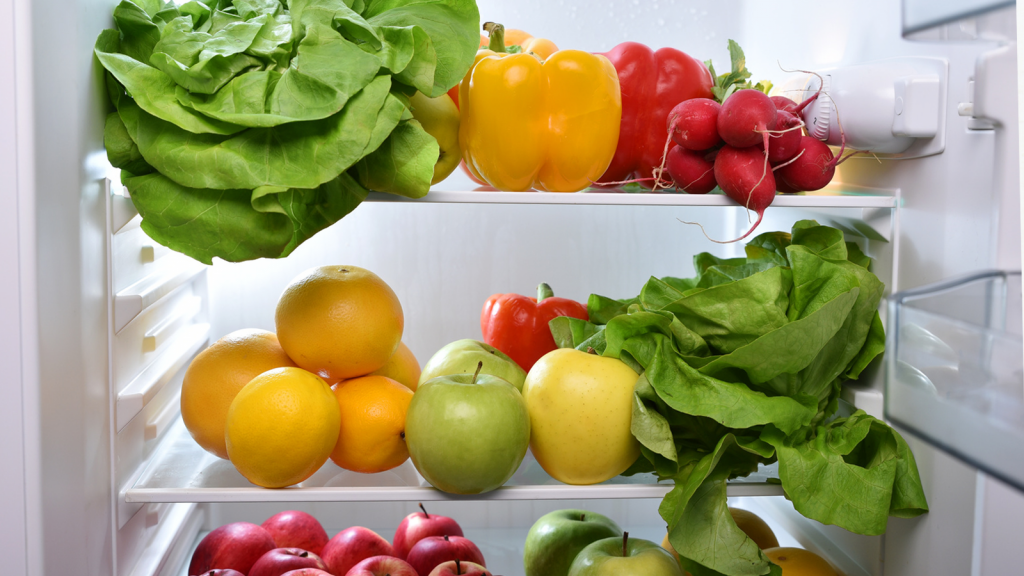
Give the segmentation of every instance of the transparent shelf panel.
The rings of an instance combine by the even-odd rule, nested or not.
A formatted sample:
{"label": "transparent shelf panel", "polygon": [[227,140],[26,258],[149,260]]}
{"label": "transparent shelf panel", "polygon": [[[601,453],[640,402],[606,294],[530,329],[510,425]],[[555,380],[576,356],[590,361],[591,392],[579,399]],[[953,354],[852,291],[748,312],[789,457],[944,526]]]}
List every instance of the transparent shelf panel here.
{"label": "transparent shelf panel", "polygon": [[[519,192],[506,192],[484,187],[473,189],[461,188],[445,188],[444,182],[421,199],[411,199],[390,194],[371,192],[366,201],[392,202],[441,203],[604,205],[671,206],[738,206],[735,202],[717,190],[703,195],[669,192],[654,193],[640,192],[629,192],[618,189],[591,188],[575,193],[562,193],[533,191]],[[895,208],[899,200],[892,191],[837,185],[831,185],[822,190],[813,192],[776,195],[771,206],[779,207],[820,208]]]}
{"label": "transparent shelf panel", "polygon": [[[658,483],[655,477],[649,474],[615,478],[599,485],[575,486],[563,484],[547,475],[529,453],[516,474],[501,488],[482,495],[463,496],[448,494],[435,489],[418,474],[410,460],[392,470],[376,474],[362,474],[341,469],[329,461],[304,483],[284,489],[266,489],[254,486],[238,473],[231,463],[205,452],[191,437],[179,417],[168,431],[159,448],[134,485],[124,492],[125,502],[340,502],[385,501],[485,500],[615,499],[632,498],[661,498],[672,488],[671,482]],[[777,466],[772,464],[745,478],[730,482],[728,496],[775,496],[783,494],[781,486],[770,481],[778,479]]]}
{"label": "transparent shelf panel", "polygon": [[1022,338],[1021,273],[996,271],[984,273],[896,294],[890,300],[890,328],[886,365],[886,417],[983,471],[1024,490],[1024,342]]}

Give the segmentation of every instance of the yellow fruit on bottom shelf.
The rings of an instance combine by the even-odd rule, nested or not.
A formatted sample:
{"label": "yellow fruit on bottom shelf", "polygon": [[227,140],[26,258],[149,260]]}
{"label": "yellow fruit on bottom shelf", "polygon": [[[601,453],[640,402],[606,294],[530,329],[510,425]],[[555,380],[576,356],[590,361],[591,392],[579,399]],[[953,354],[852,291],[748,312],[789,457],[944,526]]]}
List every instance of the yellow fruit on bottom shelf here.
{"label": "yellow fruit on bottom shelf", "polygon": [[383,376],[370,375],[342,381],[335,386],[333,391],[341,416],[341,425],[336,433],[337,441],[330,457],[334,463],[345,469],[363,473],[377,473],[397,467],[408,459],[409,453],[405,439],[406,416],[413,394],[411,390],[394,380]]}
{"label": "yellow fruit on bottom shelf", "polygon": [[278,488],[293,485],[308,478],[326,462],[337,440],[341,414],[330,388],[320,377],[299,368],[287,367],[270,370],[257,376],[240,391],[231,404],[227,415],[226,442],[229,458],[239,472],[252,483],[266,488]]}
{"label": "yellow fruit on bottom shelf", "polygon": [[828,562],[813,552],[800,548],[776,547],[762,550],[770,560],[782,568],[782,576],[840,576],[839,572],[834,569]]}
{"label": "yellow fruit on bottom shelf", "polygon": [[181,411],[184,424],[192,436],[201,447],[219,457],[227,459],[228,455],[225,440],[225,427],[229,408],[237,393],[256,376],[274,368],[296,366],[281,347],[274,332],[256,329],[243,329],[228,334],[197,355],[186,370],[181,391]]}
{"label": "yellow fruit on bottom shelf", "polygon": [[530,447],[539,464],[554,478],[567,484],[584,485],[605,481],[625,471],[640,456],[640,445],[630,431],[633,391],[638,375],[620,360],[571,349],[559,349],[542,356],[528,373],[522,392],[530,416],[531,434]]}

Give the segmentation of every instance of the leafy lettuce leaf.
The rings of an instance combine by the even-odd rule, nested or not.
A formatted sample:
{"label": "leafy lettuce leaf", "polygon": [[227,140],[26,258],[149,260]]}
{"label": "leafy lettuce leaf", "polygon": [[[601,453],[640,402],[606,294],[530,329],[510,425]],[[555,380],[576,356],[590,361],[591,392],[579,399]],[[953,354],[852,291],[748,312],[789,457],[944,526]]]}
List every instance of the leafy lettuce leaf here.
{"label": "leafy lettuce leaf", "polygon": [[355,209],[371,189],[416,198],[428,192],[438,154],[438,143],[412,119],[407,96],[417,90],[436,97],[458,83],[471,65],[478,46],[479,13],[474,0],[230,0],[174,2],[163,0],[122,0],[113,11],[115,29],[101,32],[93,52],[108,74],[106,84],[115,112],[106,120],[105,137],[110,162],[124,171],[123,180],[144,220],[143,227],[155,240],[204,262],[286,256],[302,242]]}
{"label": "leafy lettuce leaf", "polygon": [[902,437],[884,423],[859,412],[848,418],[834,419],[843,380],[855,378],[884,350],[885,334],[877,311],[885,287],[870,271],[870,259],[839,230],[807,220],[796,223],[791,233],[764,233],[747,243],[745,258],[721,259],[706,253],[694,257],[695,278],[650,278],[636,298],[618,300],[593,294],[588,301],[589,321],[558,317],[549,323],[559,347],[591,348],[605,356],[616,357],[642,373],[634,388],[631,431],[641,444],[641,458],[629,471],[650,471],[676,484],[659,509],[669,528],[669,538],[692,575],[758,576],[779,573],[734,524],[726,506],[726,481],[778,460],[782,485],[798,511],[811,518],[864,534],[880,534],[888,516],[910,517],[928,510],[914,459]]}

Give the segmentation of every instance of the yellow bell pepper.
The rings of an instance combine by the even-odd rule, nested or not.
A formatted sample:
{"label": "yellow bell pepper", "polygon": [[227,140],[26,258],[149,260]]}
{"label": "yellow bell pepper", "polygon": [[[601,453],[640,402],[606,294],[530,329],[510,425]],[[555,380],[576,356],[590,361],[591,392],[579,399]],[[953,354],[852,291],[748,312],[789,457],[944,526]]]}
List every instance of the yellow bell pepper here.
{"label": "yellow bell pepper", "polygon": [[599,179],[609,165],[617,147],[621,114],[621,98],[616,70],[606,57],[576,50],[559,50],[543,61],[534,54],[505,54],[502,26],[489,23],[485,27],[491,34],[490,49],[480,51],[460,87],[460,144],[465,162],[474,176],[500,190],[521,191],[531,189],[558,192],[574,192],[584,189]]}
{"label": "yellow bell pepper", "polygon": [[[513,46],[519,46],[522,53],[534,53],[544,61],[559,49],[552,40],[544,38],[537,38],[522,30],[510,29],[504,30],[504,46],[507,48]],[[490,42],[489,37],[481,34],[480,44],[480,48],[488,47]]]}

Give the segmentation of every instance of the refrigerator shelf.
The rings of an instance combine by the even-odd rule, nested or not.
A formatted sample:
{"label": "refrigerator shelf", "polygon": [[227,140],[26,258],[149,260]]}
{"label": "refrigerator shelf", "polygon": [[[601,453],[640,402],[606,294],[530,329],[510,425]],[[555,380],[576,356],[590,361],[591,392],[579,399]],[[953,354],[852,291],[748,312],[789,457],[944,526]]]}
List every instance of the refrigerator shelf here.
{"label": "refrigerator shelf", "polygon": [[[609,205],[656,206],[738,206],[735,202],[721,193],[694,195],[682,193],[631,193],[620,190],[590,189],[575,193],[559,193],[532,191],[522,192],[507,192],[484,188],[473,190],[449,190],[441,188],[432,190],[423,198],[411,199],[391,194],[371,192],[366,201],[390,202],[441,203],[518,204]],[[898,204],[898,197],[889,190],[830,186],[820,191],[790,194],[778,194],[773,201],[772,207],[819,208],[895,208]]]}
{"label": "refrigerator shelf", "polygon": [[890,321],[895,328],[889,331],[887,345],[885,411],[886,417],[973,466],[1024,491],[1024,374],[1021,272],[992,271],[898,293],[889,299]]}
{"label": "refrigerator shelf", "polygon": [[[362,474],[341,469],[329,461],[305,482],[290,488],[274,490],[256,487],[243,478],[229,462],[207,453],[193,440],[179,417],[171,426],[153,458],[134,485],[125,491],[125,501],[131,503],[174,502],[351,502],[378,501],[493,500],[613,499],[662,498],[672,487],[671,483],[658,484],[653,475],[645,474],[632,477],[618,477],[599,485],[573,486],[560,483],[547,475],[529,453],[514,477],[503,487],[483,495],[463,496],[447,494],[433,488],[417,473],[410,460],[392,470],[376,474]],[[730,482],[728,494],[735,497],[778,496],[783,494],[781,486],[767,481],[778,478],[777,469],[773,464],[748,477]]]}

